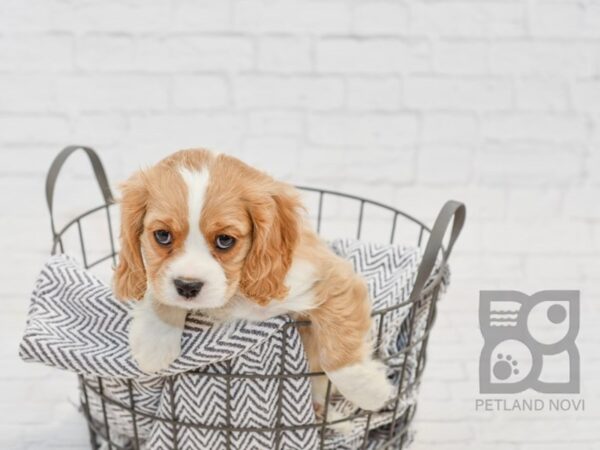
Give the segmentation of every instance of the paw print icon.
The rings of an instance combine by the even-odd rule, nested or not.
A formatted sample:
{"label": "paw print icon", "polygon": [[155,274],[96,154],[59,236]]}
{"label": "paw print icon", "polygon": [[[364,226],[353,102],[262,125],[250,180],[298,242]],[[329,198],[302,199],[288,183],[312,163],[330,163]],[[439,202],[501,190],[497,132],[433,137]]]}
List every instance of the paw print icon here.
{"label": "paw print icon", "polygon": [[579,393],[580,382],[579,365],[579,353],[575,343],[579,328],[579,291],[569,290],[539,291],[531,296],[518,291],[480,291],[479,321],[484,343],[480,357],[480,393],[519,393],[529,388],[542,393]]}

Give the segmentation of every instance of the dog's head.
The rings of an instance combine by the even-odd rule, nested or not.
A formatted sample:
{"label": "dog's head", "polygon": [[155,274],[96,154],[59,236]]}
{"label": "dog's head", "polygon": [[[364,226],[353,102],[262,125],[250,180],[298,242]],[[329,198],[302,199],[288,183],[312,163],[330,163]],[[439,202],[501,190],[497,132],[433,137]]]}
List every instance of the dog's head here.
{"label": "dog's head", "polygon": [[122,299],[141,299],[147,291],[159,302],[187,309],[206,309],[223,307],[238,291],[248,298],[262,304],[285,297],[287,290],[284,281],[300,234],[299,201],[294,188],[277,181],[234,158],[223,155],[215,155],[206,150],[188,150],[175,153],[149,169],[138,172],[123,184],[121,204],[121,242],[120,259],[114,275],[115,294]]}

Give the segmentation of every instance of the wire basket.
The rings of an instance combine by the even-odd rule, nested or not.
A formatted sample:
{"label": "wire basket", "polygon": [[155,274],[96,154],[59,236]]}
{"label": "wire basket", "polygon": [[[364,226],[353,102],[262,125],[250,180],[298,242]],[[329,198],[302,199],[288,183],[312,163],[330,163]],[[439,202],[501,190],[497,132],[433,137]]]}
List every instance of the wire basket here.
{"label": "wire basket", "polygon": [[[408,214],[385,204],[349,194],[303,186],[297,186],[306,196],[305,203],[318,233],[324,235],[327,225],[336,237],[351,237],[368,240],[370,235],[380,242],[383,234],[389,243],[412,241],[423,250],[423,254],[409,299],[392,307],[371,312],[379,325],[376,349],[381,341],[382,325],[387,315],[397,308],[410,307],[407,319],[403,322],[405,341],[403,349],[393,357],[403,362],[393,367],[389,357],[383,361],[398,371],[400,380],[396,398],[392,402],[391,421],[385,428],[372,429],[380,412],[357,411],[342,419],[328,420],[328,407],[332,390],[329,381],[323,415],[315,423],[300,426],[316,428],[319,432],[319,447],[324,450],[329,427],[360,418],[364,419],[365,427],[358,448],[368,448],[369,437],[375,432],[379,434],[377,449],[404,448],[410,440],[410,426],[416,411],[417,401],[405,403],[407,396],[415,394],[425,366],[429,335],[436,316],[436,304],[452,248],[462,229],[465,218],[465,206],[461,203],[449,200],[442,208],[432,228]],[[78,253],[86,269],[110,268],[117,263],[118,251],[115,244],[115,228],[112,213],[115,204],[102,163],[95,151],[88,147],[70,146],[60,152],[51,165],[46,180],[46,196],[53,238],[52,254],[68,252],[76,257]],[[81,409],[88,424],[91,449],[139,450],[143,448],[138,427],[141,420],[167,421],[173,429],[173,449],[177,449],[177,432],[186,426],[201,429],[206,425],[179,421],[175,416],[167,419],[142,411],[136,407],[131,380],[126,383],[129,393],[127,402],[105,395],[103,378],[91,381],[79,375],[81,395]],[[55,183],[63,164],[76,150],[83,150],[88,157],[103,197],[103,203],[80,214],[59,229],[56,225],[53,211]],[[107,412],[108,406],[130,416],[133,426],[133,438],[125,443],[111,432]],[[229,437],[231,433],[274,433],[277,437],[282,430],[293,430],[295,426],[239,429],[224,425],[222,429]],[[104,230],[93,228],[89,233],[84,223],[92,217],[104,224]],[[102,421],[92,417],[89,404],[94,401],[101,405]],[[168,378],[172,401],[176,398],[175,375]],[[285,326],[301,328],[312,326],[306,321],[292,321]],[[231,371],[221,375],[228,386],[231,379],[242,376]],[[323,376],[324,372],[309,372],[294,376],[308,378]],[[407,364],[409,353],[417,364],[408,376]],[[418,336],[415,330],[418,317],[424,321]],[[452,226],[446,246],[442,242],[451,222]],[[231,413],[231,392],[227,389],[228,412]],[[280,450],[280,441],[276,438],[275,450]],[[224,449],[233,448],[228,438]],[[281,373],[279,382],[287,376]],[[264,375],[249,375],[259,379]],[[98,239],[103,232],[105,239]],[[94,249],[88,244],[93,241]]]}

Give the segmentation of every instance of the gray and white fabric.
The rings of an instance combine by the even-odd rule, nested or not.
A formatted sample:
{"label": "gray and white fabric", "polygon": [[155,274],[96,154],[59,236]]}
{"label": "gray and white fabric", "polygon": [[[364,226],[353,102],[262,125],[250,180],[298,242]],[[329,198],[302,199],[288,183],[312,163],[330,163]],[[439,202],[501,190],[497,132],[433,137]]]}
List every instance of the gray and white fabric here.
{"label": "gray and white fabric", "polygon": [[[279,442],[280,448],[304,450],[318,448],[320,427],[309,427],[316,422],[312,401],[309,377],[293,377],[309,370],[298,331],[287,316],[279,316],[263,322],[236,322],[218,325],[198,314],[188,315],[182,341],[182,353],[169,368],[158,375],[147,375],[138,368],[129,350],[128,333],[131,305],[115,300],[110,288],[68,255],[58,255],[49,259],[39,276],[32,296],[26,328],[20,348],[21,359],[47,364],[80,374],[88,387],[83,400],[89,404],[91,417],[102,427],[105,414],[112,440],[118,439],[125,444],[136,436],[148,450],[172,449],[174,441],[181,450],[225,448],[227,443],[234,449],[271,449]],[[420,249],[393,245],[369,244],[353,240],[336,240],[331,243],[332,249],[340,256],[351,261],[356,271],[366,278],[374,309],[382,309],[407,301],[421,258]],[[408,344],[408,305],[387,313],[381,326],[379,354],[391,367],[389,377],[397,385],[400,381],[399,369],[405,357],[395,355]],[[326,449],[355,449],[362,443],[366,422],[365,417],[354,419],[342,432],[338,429],[326,429]],[[414,401],[417,387],[413,382],[417,369],[416,351],[410,351],[402,384],[409,392],[400,402],[398,416]],[[374,448],[391,421],[393,412],[386,410],[373,415],[370,423],[369,448]],[[353,405],[337,395],[329,408],[333,413],[349,415],[357,411]],[[413,323],[413,340],[425,329],[427,308],[417,314]],[[374,340],[379,333],[380,318],[376,318],[373,333]],[[114,401],[101,404],[99,395],[100,391]],[[173,418],[184,424],[195,424],[199,426],[172,425]],[[135,416],[119,405],[134,408]],[[278,432],[263,429],[282,427]],[[291,376],[279,378],[281,372]]]}

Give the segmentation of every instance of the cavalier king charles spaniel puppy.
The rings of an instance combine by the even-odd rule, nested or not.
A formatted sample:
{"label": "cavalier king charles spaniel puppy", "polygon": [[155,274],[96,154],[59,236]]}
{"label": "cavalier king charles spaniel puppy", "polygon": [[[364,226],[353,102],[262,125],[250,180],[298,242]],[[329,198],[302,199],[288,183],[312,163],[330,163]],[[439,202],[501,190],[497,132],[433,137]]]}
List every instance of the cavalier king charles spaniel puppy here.
{"label": "cavalier king charles spaniel puppy", "polygon": [[[232,157],[203,150],[184,150],[167,157],[151,168],[137,172],[122,185],[120,259],[114,275],[114,288],[117,298],[141,300],[134,307],[129,339],[133,356],[143,371],[156,372],[166,368],[180,354],[180,343],[187,311],[197,311],[219,321],[239,319],[261,321],[280,314],[290,314],[294,319],[310,320],[313,325],[300,329],[311,371],[324,371],[337,390],[358,407],[368,410],[379,410],[393,394],[393,389],[386,376],[384,364],[372,358],[370,302],[365,281],[354,272],[350,263],[335,255],[302,219],[299,193],[291,186],[280,182]],[[316,407],[324,401],[326,380],[316,380],[312,385]]]}

